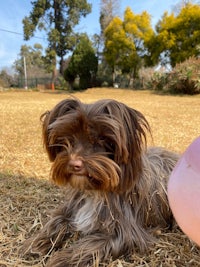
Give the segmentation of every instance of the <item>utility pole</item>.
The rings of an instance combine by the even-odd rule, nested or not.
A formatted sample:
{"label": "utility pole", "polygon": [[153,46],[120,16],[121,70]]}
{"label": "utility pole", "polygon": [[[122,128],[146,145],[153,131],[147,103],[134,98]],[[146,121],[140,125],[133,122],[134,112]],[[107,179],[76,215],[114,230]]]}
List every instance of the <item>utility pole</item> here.
{"label": "utility pole", "polygon": [[25,82],[24,87],[27,91],[28,88],[27,81],[27,76],[26,63],[26,59],[24,55],[24,74]]}

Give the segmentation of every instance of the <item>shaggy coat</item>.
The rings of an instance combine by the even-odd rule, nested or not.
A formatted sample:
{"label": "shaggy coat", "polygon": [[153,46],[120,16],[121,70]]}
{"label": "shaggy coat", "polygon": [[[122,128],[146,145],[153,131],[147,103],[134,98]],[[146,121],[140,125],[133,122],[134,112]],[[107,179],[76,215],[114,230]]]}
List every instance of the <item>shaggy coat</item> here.
{"label": "shaggy coat", "polygon": [[[77,267],[96,266],[95,262],[103,262],[110,257],[116,258],[123,254],[130,253],[137,249],[143,252],[155,241],[154,233],[156,229],[163,229],[169,227],[173,221],[166,194],[166,187],[169,176],[179,157],[174,153],[158,147],[146,148],[146,134],[151,131],[148,122],[140,112],[114,100],[101,100],[91,104],[85,104],[76,99],[65,99],[49,112],[43,114],[43,137],[45,147],[52,165],[52,178],[55,183],[66,188],[66,200],[64,204],[52,213],[52,217],[36,236],[28,241],[28,250],[34,253],[46,254],[55,251],[46,266],[51,267]],[[66,247],[66,241],[74,233],[78,233],[79,237],[72,245]]]}

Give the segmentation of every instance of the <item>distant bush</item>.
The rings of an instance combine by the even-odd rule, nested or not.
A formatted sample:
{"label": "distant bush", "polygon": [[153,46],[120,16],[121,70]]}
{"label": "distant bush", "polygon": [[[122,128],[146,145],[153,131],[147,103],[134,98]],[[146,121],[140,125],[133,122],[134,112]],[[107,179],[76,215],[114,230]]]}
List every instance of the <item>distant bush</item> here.
{"label": "distant bush", "polygon": [[103,76],[98,75],[95,82],[95,86],[98,87],[111,87],[113,84],[112,76],[110,75],[101,75]]}
{"label": "distant bush", "polygon": [[177,64],[171,72],[167,73],[155,72],[148,83],[148,88],[151,88],[152,90],[170,93],[177,94],[191,94],[191,95],[200,93],[200,59],[197,59],[192,57],[182,63]]}
{"label": "distant bush", "polygon": [[168,82],[168,87],[170,91],[170,92],[175,93],[192,94],[196,94],[200,93],[200,59],[197,59],[192,57],[182,63],[176,65],[176,66],[173,70],[169,75]]}
{"label": "distant bush", "polygon": [[7,88],[12,86],[13,83],[14,85],[14,78],[10,75],[8,74],[6,70],[1,70],[0,73],[0,87],[7,87]]}
{"label": "distant bush", "polygon": [[168,78],[168,73],[165,73],[157,71],[155,72],[154,72],[149,80],[147,81],[146,86],[149,89],[156,91],[162,91],[166,90],[166,86]]}

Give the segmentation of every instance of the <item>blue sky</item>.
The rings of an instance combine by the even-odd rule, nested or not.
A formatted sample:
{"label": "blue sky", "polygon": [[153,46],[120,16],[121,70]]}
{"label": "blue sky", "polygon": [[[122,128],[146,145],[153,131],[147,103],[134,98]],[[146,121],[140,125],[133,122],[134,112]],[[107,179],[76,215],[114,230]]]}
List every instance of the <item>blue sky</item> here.
{"label": "blue sky", "polygon": [[[27,16],[32,8],[31,1],[27,0],[7,0],[5,1],[1,1],[0,6],[0,70],[5,67],[11,67],[13,63],[17,58],[18,54],[19,54],[21,45],[26,44],[31,46],[35,43],[41,43],[44,48],[48,45],[45,40],[45,34],[40,32],[36,34],[38,38],[33,38],[29,41],[23,41],[23,35],[19,35],[23,33],[22,19]],[[120,15],[123,16],[124,9],[128,6],[132,9],[134,13],[138,14],[145,10],[152,16],[152,25],[155,25],[161,17],[165,11],[171,12],[173,7],[181,1],[177,0],[121,0]],[[78,29],[83,32],[87,32],[90,36],[95,33],[99,33],[99,18],[100,0],[88,0],[89,3],[92,3],[92,13],[87,16],[86,18],[82,19],[80,25],[78,25]],[[15,32],[20,34],[10,33]],[[12,31],[10,32],[5,32],[7,31]]]}

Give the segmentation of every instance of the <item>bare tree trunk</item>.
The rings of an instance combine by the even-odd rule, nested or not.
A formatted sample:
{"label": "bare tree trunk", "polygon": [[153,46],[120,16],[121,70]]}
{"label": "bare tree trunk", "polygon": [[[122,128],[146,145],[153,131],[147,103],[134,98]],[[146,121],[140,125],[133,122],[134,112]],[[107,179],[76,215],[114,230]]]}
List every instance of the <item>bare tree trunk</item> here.
{"label": "bare tree trunk", "polygon": [[112,76],[113,85],[114,85],[116,78],[116,71],[115,67],[113,67]]}
{"label": "bare tree trunk", "polygon": [[53,67],[54,66],[52,73],[51,84],[51,88],[53,92],[55,89],[55,82],[57,74],[56,65],[56,56],[53,63]]}

